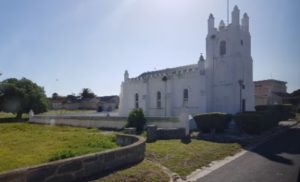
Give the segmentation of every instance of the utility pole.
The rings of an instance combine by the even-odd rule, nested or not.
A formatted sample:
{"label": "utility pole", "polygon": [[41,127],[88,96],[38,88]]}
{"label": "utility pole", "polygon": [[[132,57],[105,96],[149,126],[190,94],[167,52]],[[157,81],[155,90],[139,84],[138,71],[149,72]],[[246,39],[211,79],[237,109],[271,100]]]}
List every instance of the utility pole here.
{"label": "utility pole", "polygon": [[164,93],[165,99],[164,98],[165,102],[164,104],[165,106],[164,112],[165,110],[164,114],[166,118],[167,112],[167,80],[168,80],[167,76],[164,76],[162,79],[162,80],[165,84],[165,95]]}

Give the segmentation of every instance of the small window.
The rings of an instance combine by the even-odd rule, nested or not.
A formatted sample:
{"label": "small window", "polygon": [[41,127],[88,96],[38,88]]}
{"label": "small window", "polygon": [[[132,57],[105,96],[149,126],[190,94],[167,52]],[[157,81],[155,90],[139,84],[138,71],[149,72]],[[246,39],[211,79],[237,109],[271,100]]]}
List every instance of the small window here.
{"label": "small window", "polygon": [[240,41],[242,42],[240,42],[243,47],[244,42],[243,44],[243,40]]}
{"label": "small window", "polygon": [[161,92],[158,91],[157,94],[157,108],[161,108]]}
{"label": "small window", "polygon": [[135,97],[135,108],[139,108],[139,96],[136,92]]}
{"label": "small window", "polygon": [[220,55],[222,56],[226,54],[226,41],[221,41],[220,44]]}
{"label": "small window", "polygon": [[188,101],[188,89],[184,89],[183,94],[183,101],[186,102]]}

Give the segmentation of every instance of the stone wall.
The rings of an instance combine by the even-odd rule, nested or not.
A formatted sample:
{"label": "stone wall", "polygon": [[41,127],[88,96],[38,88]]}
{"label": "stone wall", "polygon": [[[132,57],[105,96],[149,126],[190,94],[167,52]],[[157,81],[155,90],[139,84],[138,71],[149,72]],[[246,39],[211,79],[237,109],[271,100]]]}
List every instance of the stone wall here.
{"label": "stone wall", "polygon": [[[63,125],[79,127],[83,127],[92,128],[92,127],[97,128],[111,129],[115,129],[119,130],[124,128],[125,127],[127,118],[125,117],[119,117],[113,116],[109,117],[99,116],[74,116],[62,115],[52,116],[37,115],[30,117],[29,122],[33,123],[37,123],[55,125]],[[160,128],[187,128],[186,124],[188,124],[182,118],[182,122],[179,118],[173,117],[162,118],[158,117],[148,117],[146,118],[148,126],[149,125],[155,125]]]}
{"label": "stone wall", "polygon": [[155,125],[148,125],[147,128],[147,142],[153,142],[160,139],[162,140],[171,139],[181,139],[186,137],[186,135],[185,128],[167,128],[169,129],[163,128],[157,128],[157,126]]}
{"label": "stone wall", "polygon": [[118,129],[123,129],[126,124],[126,118],[120,117],[99,117],[79,116],[51,116],[35,115],[37,116],[30,117],[29,122],[33,123],[37,123],[55,125],[64,125],[71,126],[82,127],[93,128],[91,127],[97,128]]}
{"label": "stone wall", "polygon": [[145,140],[142,138],[137,136],[118,134],[117,137],[117,143],[123,147],[115,149],[97,153],[61,160],[31,167],[18,169],[2,173],[0,173],[0,182],[11,182],[15,181],[20,182],[57,182],[62,181],[66,182],[75,180],[78,181],[83,180],[95,175],[100,176],[110,171],[142,161],[144,159],[145,149]]}

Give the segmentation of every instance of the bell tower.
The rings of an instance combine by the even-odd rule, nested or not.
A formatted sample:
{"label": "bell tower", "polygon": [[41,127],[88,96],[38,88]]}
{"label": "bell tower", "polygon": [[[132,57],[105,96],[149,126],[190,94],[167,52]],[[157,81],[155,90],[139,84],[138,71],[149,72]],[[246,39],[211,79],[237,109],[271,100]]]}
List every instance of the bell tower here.
{"label": "bell tower", "polygon": [[208,23],[208,33],[206,39],[206,53],[207,59],[205,63],[206,75],[207,100],[207,110],[210,112],[225,112],[233,114],[245,110],[254,110],[254,95],[253,74],[251,50],[251,38],[249,30],[249,18],[246,12],[240,22],[240,10],[236,5],[231,14],[231,22],[226,26],[223,20],[221,20],[218,28],[214,28],[214,18],[212,14],[209,16]]}

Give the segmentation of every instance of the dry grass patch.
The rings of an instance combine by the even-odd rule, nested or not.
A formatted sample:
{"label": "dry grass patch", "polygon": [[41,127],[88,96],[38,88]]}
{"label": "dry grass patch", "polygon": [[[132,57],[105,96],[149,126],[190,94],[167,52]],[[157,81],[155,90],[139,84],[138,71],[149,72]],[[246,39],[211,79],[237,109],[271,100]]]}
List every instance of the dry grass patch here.
{"label": "dry grass patch", "polygon": [[94,182],[102,182],[150,182],[165,182],[169,181],[169,178],[167,174],[166,174],[161,170],[160,170],[158,166],[147,160],[144,160],[144,161],[130,168],[124,169],[111,174],[105,177],[99,179]]}
{"label": "dry grass patch", "polygon": [[146,155],[146,159],[158,162],[170,169],[171,171],[175,172],[181,176],[185,176],[197,169],[206,166],[213,161],[222,159],[226,157],[234,154],[241,150],[241,145],[234,143],[229,144],[208,142],[209,141],[193,140],[187,144],[182,143],[180,140],[165,140],[161,141],[157,141],[154,143],[147,144]]}

